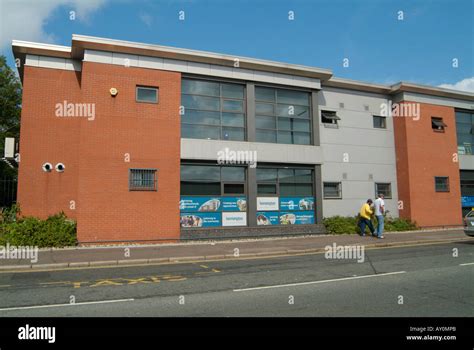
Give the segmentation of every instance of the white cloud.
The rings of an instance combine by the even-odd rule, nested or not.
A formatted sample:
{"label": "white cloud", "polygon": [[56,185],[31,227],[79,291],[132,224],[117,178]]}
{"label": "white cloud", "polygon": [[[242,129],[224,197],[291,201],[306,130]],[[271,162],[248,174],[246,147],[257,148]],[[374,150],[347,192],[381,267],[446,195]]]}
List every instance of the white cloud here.
{"label": "white cloud", "polygon": [[469,92],[474,92],[474,77],[470,77],[457,82],[453,84],[443,84],[439,85],[439,87],[444,88],[458,90]]}
{"label": "white cloud", "polygon": [[75,11],[76,20],[83,21],[87,21],[89,15],[101,7],[107,0],[0,0],[0,49],[10,45],[12,39],[30,41],[49,42],[54,42],[55,38],[54,33],[48,33],[43,29],[46,23],[56,9],[61,6],[66,6],[68,10],[64,13],[69,17],[69,11]]}

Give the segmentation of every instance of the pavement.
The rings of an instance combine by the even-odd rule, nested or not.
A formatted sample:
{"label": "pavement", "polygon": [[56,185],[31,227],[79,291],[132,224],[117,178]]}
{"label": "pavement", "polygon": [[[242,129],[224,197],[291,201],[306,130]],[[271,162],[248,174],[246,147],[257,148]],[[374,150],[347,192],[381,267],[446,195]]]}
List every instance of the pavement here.
{"label": "pavement", "polygon": [[[137,316],[154,317],[245,316],[282,317],[308,316],[331,317],[337,316],[412,317],[474,317],[474,240],[372,248],[364,250],[363,261],[347,257],[328,257],[323,252],[297,255],[259,256],[243,259],[223,259],[206,262],[178,262],[156,265],[102,266],[68,269],[0,271],[0,317],[82,317],[86,316],[129,317]],[[367,321],[362,328],[373,329],[378,326]],[[412,326],[429,325],[418,320]],[[404,234],[393,234],[394,241]]]}
{"label": "pavement", "polygon": [[79,247],[65,248],[39,249],[38,258],[34,263],[31,259],[0,259],[0,271],[17,271],[37,269],[60,269],[105,266],[152,265],[196,261],[211,261],[227,259],[280,256],[315,253],[324,251],[326,246],[335,244],[340,245],[359,245],[371,248],[452,242],[457,241],[474,241],[474,239],[465,235],[462,229],[442,229],[438,230],[425,230],[402,232],[385,233],[385,239],[377,239],[369,236],[363,237],[356,235],[323,235],[253,239],[225,241],[202,241],[168,244],[146,245]]}

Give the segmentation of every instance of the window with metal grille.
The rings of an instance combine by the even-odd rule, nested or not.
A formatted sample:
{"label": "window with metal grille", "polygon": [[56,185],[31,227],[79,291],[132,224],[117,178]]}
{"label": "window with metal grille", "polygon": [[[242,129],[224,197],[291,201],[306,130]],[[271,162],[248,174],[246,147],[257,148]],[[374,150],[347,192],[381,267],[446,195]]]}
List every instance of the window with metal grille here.
{"label": "window with metal grille", "polygon": [[129,174],[129,191],[157,191],[157,169],[130,169]]}
{"label": "window with metal grille", "polygon": [[341,199],[342,197],[342,186],[340,182],[324,182],[323,190],[324,198],[327,199]]}
{"label": "window with metal grille", "polygon": [[449,186],[449,177],[435,177],[435,191],[438,192],[448,192],[450,191]]}
{"label": "window with metal grille", "polygon": [[375,183],[375,196],[380,195],[378,194],[383,194],[385,199],[390,199],[392,198],[391,183]]}

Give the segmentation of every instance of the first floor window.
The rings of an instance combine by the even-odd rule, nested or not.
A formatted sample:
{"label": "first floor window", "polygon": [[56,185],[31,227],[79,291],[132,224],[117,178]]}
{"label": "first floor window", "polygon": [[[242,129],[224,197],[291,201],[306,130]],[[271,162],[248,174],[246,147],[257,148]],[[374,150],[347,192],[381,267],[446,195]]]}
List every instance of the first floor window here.
{"label": "first floor window", "polygon": [[338,120],[340,120],[340,117],[338,117],[336,112],[334,111],[330,111],[322,110],[321,113],[321,122],[324,124],[331,124],[336,125],[338,124]]}
{"label": "first floor window", "polygon": [[184,138],[244,141],[246,138],[246,111],[245,86],[240,84],[228,83],[213,81],[208,81],[193,79],[183,79],[181,101],[183,109],[181,116],[181,136]]}
{"label": "first floor window", "polygon": [[311,144],[311,119],[310,96],[310,92],[289,90],[258,86],[255,89],[255,115],[256,137],[256,142],[294,144],[300,144],[307,145]]}
{"label": "first floor window", "polygon": [[136,102],[154,103],[158,103],[158,88],[154,87],[149,87],[137,86],[136,91]]}
{"label": "first floor window", "polygon": [[156,174],[157,170],[155,169],[130,169],[129,176],[129,191],[157,191],[157,178]]}
{"label": "first floor window", "polygon": [[437,117],[433,117],[431,118],[432,124],[432,129],[435,131],[440,132],[444,132],[447,125],[444,123],[442,118]]}

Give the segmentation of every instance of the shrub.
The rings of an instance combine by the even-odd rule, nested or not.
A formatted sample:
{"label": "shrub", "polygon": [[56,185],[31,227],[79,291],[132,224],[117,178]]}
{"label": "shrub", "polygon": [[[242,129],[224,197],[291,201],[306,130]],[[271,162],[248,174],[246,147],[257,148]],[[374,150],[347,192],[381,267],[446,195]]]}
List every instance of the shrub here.
{"label": "shrub", "polygon": [[[360,230],[358,226],[359,216],[350,217],[336,216],[332,217],[328,217],[323,219],[323,223],[325,226],[328,233],[333,234],[349,234],[360,233]],[[401,231],[405,231],[418,230],[417,224],[407,219],[397,218],[393,218],[387,215],[385,218],[384,227],[385,227],[384,231],[388,232]],[[377,220],[375,217],[372,221],[375,228],[377,224]],[[366,234],[370,231],[366,228]]]}
{"label": "shrub", "polygon": [[357,225],[358,221],[358,216],[350,217],[337,216],[328,217],[323,219],[323,223],[325,226],[328,233],[333,234],[344,234],[359,233],[360,231]]}
{"label": "shrub", "polygon": [[19,218],[14,221],[9,222],[4,219],[1,224],[0,237],[0,244],[5,246],[8,242],[10,245],[23,246],[54,247],[72,246],[77,244],[76,233],[76,224],[74,221],[67,219],[64,213],[60,213],[49,217],[45,220],[32,217],[27,217]]}

